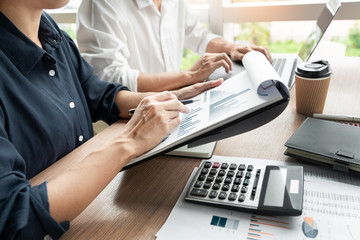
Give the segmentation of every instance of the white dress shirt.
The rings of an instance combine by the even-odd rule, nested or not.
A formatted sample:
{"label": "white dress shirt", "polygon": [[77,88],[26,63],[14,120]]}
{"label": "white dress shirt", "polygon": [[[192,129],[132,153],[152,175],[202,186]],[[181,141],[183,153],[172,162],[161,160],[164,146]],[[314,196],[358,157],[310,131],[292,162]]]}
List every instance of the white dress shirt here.
{"label": "white dress shirt", "polygon": [[137,79],[140,72],[151,73],[172,72],[179,71],[184,48],[185,47],[201,55],[205,53],[206,47],[211,40],[219,36],[211,33],[199,22],[198,17],[191,15],[184,0],[162,0],[161,11],[156,8],[152,0],[83,0],[79,9],[77,23],[77,39],[79,48],[84,58],[95,67],[95,73],[99,75],[101,79],[111,82],[119,82],[137,92]]}

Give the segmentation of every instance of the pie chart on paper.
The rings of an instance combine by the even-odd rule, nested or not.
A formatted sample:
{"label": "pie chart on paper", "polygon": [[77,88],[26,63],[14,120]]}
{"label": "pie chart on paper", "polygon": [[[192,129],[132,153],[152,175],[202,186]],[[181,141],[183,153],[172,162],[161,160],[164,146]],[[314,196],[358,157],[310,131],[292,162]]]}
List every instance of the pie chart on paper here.
{"label": "pie chart on paper", "polygon": [[319,231],[317,223],[314,221],[312,217],[305,217],[303,222],[302,223],[302,230],[304,235],[308,238],[309,238],[313,239],[317,237]]}

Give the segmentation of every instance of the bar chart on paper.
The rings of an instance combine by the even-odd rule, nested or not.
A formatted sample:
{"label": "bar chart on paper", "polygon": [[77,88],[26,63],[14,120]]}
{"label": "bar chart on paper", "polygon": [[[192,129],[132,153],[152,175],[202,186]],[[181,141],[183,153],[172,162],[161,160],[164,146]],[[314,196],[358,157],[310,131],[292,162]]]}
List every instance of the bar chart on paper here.
{"label": "bar chart on paper", "polygon": [[286,235],[286,231],[289,235],[294,227],[291,220],[284,217],[267,216],[255,215],[251,215],[249,227],[247,235],[247,240],[271,239],[279,239],[279,236],[284,237],[282,236]]}
{"label": "bar chart on paper", "polygon": [[224,217],[216,216],[212,216],[212,219],[210,225],[216,227],[223,228],[236,231],[237,229],[238,231],[239,222],[241,222],[237,219],[233,219]]}

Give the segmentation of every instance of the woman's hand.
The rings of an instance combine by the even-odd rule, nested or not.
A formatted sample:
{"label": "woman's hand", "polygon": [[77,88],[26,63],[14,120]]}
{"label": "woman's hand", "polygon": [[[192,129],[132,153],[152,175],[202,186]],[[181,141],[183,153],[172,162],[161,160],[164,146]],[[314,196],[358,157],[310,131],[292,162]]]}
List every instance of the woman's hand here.
{"label": "woman's hand", "polygon": [[203,92],[218,86],[223,83],[223,79],[221,78],[222,79],[208,81],[206,82],[194,84],[180,89],[172,92],[176,95],[179,100],[189,99],[190,98],[194,97]]}
{"label": "woman's hand", "polygon": [[150,96],[144,98],[137,107],[134,114],[127,124],[124,133],[134,151],[135,156],[138,156],[154,147],[162,141],[168,134],[172,130],[181,123],[179,118],[180,112],[187,113],[188,109],[181,103],[175,95],[166,91]]}

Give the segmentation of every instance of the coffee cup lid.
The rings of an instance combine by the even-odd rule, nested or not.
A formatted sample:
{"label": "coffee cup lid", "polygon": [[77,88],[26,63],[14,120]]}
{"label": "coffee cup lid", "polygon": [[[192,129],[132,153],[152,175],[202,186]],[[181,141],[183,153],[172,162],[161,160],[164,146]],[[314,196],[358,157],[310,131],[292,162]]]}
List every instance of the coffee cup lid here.
{"label": "coffee cup lid", "polygon": [[296,75],[307,78],[322,78],[329,77],[332,73],[328,61],[322,60],[318,60],[310,62],[305,62],[298,65],[295,71]]}

